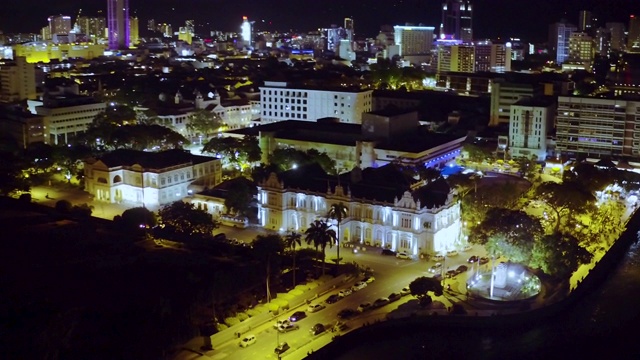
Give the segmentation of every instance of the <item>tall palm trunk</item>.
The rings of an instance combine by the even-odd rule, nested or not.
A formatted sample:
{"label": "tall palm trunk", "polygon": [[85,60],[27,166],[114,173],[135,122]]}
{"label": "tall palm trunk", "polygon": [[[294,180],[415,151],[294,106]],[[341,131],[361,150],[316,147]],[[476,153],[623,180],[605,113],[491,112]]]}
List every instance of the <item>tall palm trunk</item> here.
{"label": "tall palm trunk", "polygon": [[295,288],[296,284],[296,259],[295,246],[293,246],[293,266],[292,264],[293,270],[293,288]]}

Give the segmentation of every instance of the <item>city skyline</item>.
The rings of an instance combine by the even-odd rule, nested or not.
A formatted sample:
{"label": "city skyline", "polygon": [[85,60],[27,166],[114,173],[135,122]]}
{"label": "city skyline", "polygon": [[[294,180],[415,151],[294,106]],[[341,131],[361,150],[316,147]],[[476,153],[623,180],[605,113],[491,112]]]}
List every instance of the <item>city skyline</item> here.
{"label": "city skyline", "polygon": [[[228,3],[216,0],[156,0],[152,9],[140,0],[130,0],[131,16],[138,16],[143,22],[151,18],[178,26],[188,19],[194,19],[197,25],[202,25],[201,30],[239,31],[243,15],[256,22],[256,30],[291,30],[303,32],[342,23],[345,17],[354,17],[356,34],[371,37],[376,35],[381,25],[403,25],[407,23],[422,24],[439,28],[441,20],[441,1],[401,0],[394,3],[371,1],[365,3],[352,0],[328,0],[321,3],[311,3],[289,0],[274,0],[265,4],[244,0]],[[563,18],[577,24],[580,10],[590,10],[597,16],[599,24],[615,21],[627,23],[630,14],[640,14],[640,2],[632,0],[612,0],[605,3],[592,0],[544,0],[520,2],[501,0],[474,0],[473,30],[475,38],[520,37],[532,41],[543,42],[547,36],[548,25]],[[63,0],[53,3],[45,3],[35,0],[9,0],[3,4],[3,10],[0,14],[0,30],[6,33],[31,32],[37,33],[44,27],[48,16],[62,14],[71,16],[73,22],[80,8],[83,15],[92,16],[102,10],[101,16],[106,16],[107,0],[95,2]],[[290,16],[306,13],[310,16]]]}

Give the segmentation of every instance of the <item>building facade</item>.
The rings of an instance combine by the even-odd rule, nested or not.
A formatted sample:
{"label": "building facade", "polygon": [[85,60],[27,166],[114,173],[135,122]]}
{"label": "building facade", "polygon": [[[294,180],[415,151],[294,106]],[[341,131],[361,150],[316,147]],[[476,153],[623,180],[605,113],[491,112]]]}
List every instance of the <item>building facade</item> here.
{"label": "building facade", "polygon": [[29,99],[36,99],[36,93],[35,66],[27,62],[26,58],[22,56],[18,56],[13,63],[9,62],[4,63],[0,63],[0,102],[14,102]]}
{"label": "building facade", "polygon": [[544,161],[547,156],[547,136],[548,132],[553,125],[555,110],[555,106],[551,101],[540,99],[523,98],[523,99],[510,106],[509,141],[508,147],[511,158],[525,157],[539,161]]}
{"label": "building facade", "polygon": [[265,81],[265,86],[260,87],[261,113],[261,119],[263,123],[267,123],[288,120],[315,121],[320,118],[331,117],[337,118],[342,122],[360,124],[364,113],[372,110],[372,90],[353,90],[343,89],[330,90],[308,89],[292,86],[284,82]]}
{"label": "building facade", "polygon": [[113,50],[124,49],[128,48],[130,43],[129,0],[107,0],[107,17],[108,39],[109,49]]}
{"label": "building facade", "polygon": [[489,125],[492,126],[496,126],[500,124],[507,124],[510,122],[511,112],[511,106],[521,99],[528,97],[537,97],[543,94],[544,89],[541,84],[531,83],[513,83],[502,81],[495,81],[491,86],[490,120]]}
{"label": "building facade", "polygon": [[469,43],[473,41],[473,33],[472,26],[473,12],[472,5],[470,0],[445,0],[442,5],[442,19],[440,27],[440,37],[451,37],[457,40],[461,40],[465,43]]}
{"label": "building facade", "polygon": [[[399,55],[413,62],[423,62],[430,55],[434,38],[434,27],[418,26],[394,26],[394,43],[399,47]],[[419,58],[425,58],[422,60]]]}
{"label": "building facade", "polygon": [[614,156],[631,157],[635,158],[640,157],[640,102],[614,98],[608,99],[588,97],[560,96],[558,100],[557,121],[557,150],[569,155],[582,154],[593,157]]}
{"label": "building facade", "polygon": [[204,156],[192,155],[187,151],[176,149],[156,153],[130,150],[117,150],[96,159],[89,159],[84,162],[85,188],[96,200],[111,203],[127,203],[139,206],[145,206],[153,208],[181,200],[189,194],[190,187],[194,184],[200,187],[213,187],[221,182],[221,164],[220,159]]}
{"label": "building facade", "polygon": [[590,69],[592,63],[594,58],[594,41],[592,37],[587,34],[583,32],[576,32],[572,33],[569,41],[569,57],[568,61],[572,63],[579,64],[583,65],[587,70]]}
{"label": "building facade", "polygon": [[550,25],[549,30],[549,45],[551,52],[555,57],[557,65],[563,64],[569,57],[570,44],[569,43],[572,33],[577,31],[577,28],[573,25],[563,22],[559,22]]}

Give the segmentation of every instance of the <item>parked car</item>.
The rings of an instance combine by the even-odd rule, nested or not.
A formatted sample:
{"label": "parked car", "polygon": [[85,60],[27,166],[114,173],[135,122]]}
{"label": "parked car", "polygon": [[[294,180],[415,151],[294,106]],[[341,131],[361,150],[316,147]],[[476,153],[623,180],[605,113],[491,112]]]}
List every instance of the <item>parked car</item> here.
{"label": "parked car", "polygon": [[350,308],[346,308],[342,310],[337,314],[339,319],[348,319],[356,315],[357,315],[358,311]]}
{"label": "parked car", "polygon": [[401,259],[411,259],[411,256],[408,254],[404,252],[400,252],[396,254],[396,258]]}
{"label": "parked car", "polygon": [[445,258],[444,255],[440,254],[436,254],[433,258],[434,261],[444,261]]}
{"label": "parked car", "polygon": [[363,277],[362,281],[368,284],[373,282],[374,280],[375,282],[375,277],[371,276],[368,276],[364,278]]}
{"label": "parked car", "polygon": [[441,271],[442,265],[439,261],[429,268],[429,272],[432,273],[436,273]]}
{"label": "parked car", "polygon": [[292,314],[289,319],[292,322],[296,322],[306,317],[306,313],[303,311],[297,311]]}
{"label": "parked car", "polygon": [[325,308],[327,306],[320,304],[310,304],[307,309],[307,312],[314,313],[321,310]]}
{"label": "parked car", "polygon": [[489,258],[485,257],[482,257],[479,259],[479,263],[482,264],[480,265],[485,264],[489,262]]}
{"label": "parked car", "polygon": [[290,346],[285,342],[281,343],[274,349],[275,354],[279,355],[285,352],[290,349]]}
{"label": "parked car", "polygon": [[277,329],[282,326],[284,326],[290,324],[290,320],[288,319],[281,319],[275,322],[273,327],[276,329]]}
{"label": "parked car", "polygon": [[447,251],[447,256],[449,257],[453,257],[458,255],[458,251],[456,250],[449,250],[451,251]]}
{"label": "parked car", "polygon": [[467,251],[473,250],[472,249],[472,245],[468,244],[464,246],[462,250],[466,252]]}
{"label": "parked car", "polygon": [[381,255],[394,256],[396,256],[396,252],[393,251],[389,249],[384,249],[381,251]]}
{"label": "parked car", "polygon": [[391,293],[388,297],[389,302],[393,302],[399,300],[402,296],[401,294],[397,293]]}
{"label": "parked car", "polygon": [[226,234],[224,233],[220,233],[213,236],[213,239],[217,241],[225,241],[226,239]]}
{"label": "parked car", "polygon": [[256,341],[256,336],[254,335],[246,335],[246,336],[242,338],[243,339],[239,341],[239,346],[243,348],[245,348],[255,343]]}
{"label": "parked car", "polygon": [[455,269],[450,269],[445,273],[445,277],[448,278],[452,278],[459,274],[458,273]]}
{"label": "parked car", "polygon": [[300,329],[298,324],[290,323],[291,324],[284,325],[279,327],[278,330],[279,331],[283,333],[289,332],[292,331]]}
{"label": "parked car", "polygon": [[362,281],[360,281],[358,282],[352,286],[352,291],[355,292],[364,288],[367,286],[367,283]]}
{"label": "parked car", "polygon": [[400,292],[401,295],[404,296],[409,295],[411,294],[411,290],[410,290],[409,286],[402,288]]}
{"label": "parked car", "polygon": [[461,265],[456,268],[456,271],[458,274],[463,273],[467,271],[468,271],[468,267],[465,265]]}
{"label": "parked car", "polygon": [[378,298],[380,299],[376,299],[371,306],[374,308],[376,308],[384,306],[388,304],[389,304],[390,300],[387,298]]}
{"label": "parked car", "polygon": [[338,321],[334,326],[332,330],[332,331],[337,332],[343,331],[347,329],[348,327],[345,322]]}
{"label": "parked car", "polygon": [[479,259],[479,257],[475,255],[474,255],[470,257],[469,256],[468,263],[474,263],[478,261]]}
{"label": "parked car", "polygon": [[361,313],[366,311],[370,309],[371,309],[372,304],[370,302],[366,302],[361,304],[360,304],[358,308],[357,307],[357,311]]}
{"label": "parked car", "polygon": [[337,302],[337,301],[341,299],[341,297],[337,294],[333,294],[327,298],[325,302],[328,304],[332,304]]}
{"label": "parked car", "polygon": [[341,297],[345,297],[352,294],[353,291],[350,289],[343,289],[337,294]]}
{"label": "parked car", "polygon": [[310,330],[310,333],[313,335],[318,335],[322,333],[326,330],[324,325],[320,323],[316,323]]}

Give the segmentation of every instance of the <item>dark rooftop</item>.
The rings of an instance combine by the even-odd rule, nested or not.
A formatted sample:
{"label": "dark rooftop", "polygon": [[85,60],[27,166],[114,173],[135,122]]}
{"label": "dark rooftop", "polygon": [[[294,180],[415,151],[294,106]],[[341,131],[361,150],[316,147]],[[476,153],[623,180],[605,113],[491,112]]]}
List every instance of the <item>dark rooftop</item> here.
{"label": "dark rooftop", "polygon": [[119,149],[104,155],[98,159],[111,168],[121,166],[131,166],[137,163],[144,168],[151,169],[161,169],[187,163],[198,164],[213,160],[216,158],[204,156],[194,155],[187,151],[179,149],[175,149],[159,152],[149,152],[127,149]]}
{"label": "dark rooftop", "polygon": [[514,105],[526,106],[543,107],[547,107],[555,104],[555,97],[547,96],[543,96],[539,97],[524,97],[517,101]]}

